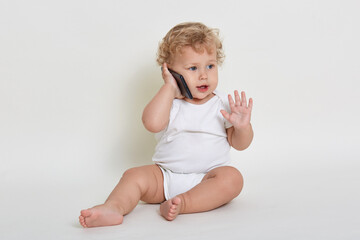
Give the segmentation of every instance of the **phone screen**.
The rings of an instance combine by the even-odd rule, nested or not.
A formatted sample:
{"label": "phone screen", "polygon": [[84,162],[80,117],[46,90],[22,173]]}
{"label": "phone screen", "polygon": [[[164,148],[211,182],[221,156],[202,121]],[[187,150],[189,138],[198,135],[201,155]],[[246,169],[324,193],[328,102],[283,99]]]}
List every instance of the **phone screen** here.
{"label": "phone screen", "polygon": [[193,99],[193,97],[189,89],[183,76],[174,71],[170,69],[168,69],[169,71],[175,79],[178,85],[182,95],[190,99]]}

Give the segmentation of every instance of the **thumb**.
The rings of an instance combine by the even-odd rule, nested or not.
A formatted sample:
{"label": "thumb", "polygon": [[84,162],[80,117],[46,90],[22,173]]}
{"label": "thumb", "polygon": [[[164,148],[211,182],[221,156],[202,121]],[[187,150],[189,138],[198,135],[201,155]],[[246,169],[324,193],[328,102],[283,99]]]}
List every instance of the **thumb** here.
{"label": "thumb", "polygon": [[228,121],[230,120],[230,115],[227,111],[223,110],[220,110],[220,111],[224,118]]}

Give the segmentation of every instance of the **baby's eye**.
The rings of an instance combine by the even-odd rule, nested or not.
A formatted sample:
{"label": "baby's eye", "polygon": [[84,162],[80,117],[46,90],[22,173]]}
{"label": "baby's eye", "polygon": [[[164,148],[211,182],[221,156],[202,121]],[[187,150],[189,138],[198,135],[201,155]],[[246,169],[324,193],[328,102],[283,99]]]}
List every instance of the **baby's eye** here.
{"label": "baby's eye", "polygon": [[197,69],[197,67],[195,66],[193,66],[188,69],[192,71],[198,70]]}
{"label": "baby's eye", "polygon": [[208,69],[211,69],[215,66],[212,64],[207,66]]}

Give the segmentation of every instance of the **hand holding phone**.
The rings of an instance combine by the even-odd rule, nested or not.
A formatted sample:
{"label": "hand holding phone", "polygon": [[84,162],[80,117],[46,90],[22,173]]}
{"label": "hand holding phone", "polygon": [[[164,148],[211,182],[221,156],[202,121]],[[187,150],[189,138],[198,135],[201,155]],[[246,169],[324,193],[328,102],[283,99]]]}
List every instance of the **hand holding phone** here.
{"label": "hand holding phone", "polygon": [[186,97],[190,99],[193,99],[193,97],[189,89],[183,76],[176,72],[168,68],[169,71],[172,75],[176,81],[180,90],[181,94]]}

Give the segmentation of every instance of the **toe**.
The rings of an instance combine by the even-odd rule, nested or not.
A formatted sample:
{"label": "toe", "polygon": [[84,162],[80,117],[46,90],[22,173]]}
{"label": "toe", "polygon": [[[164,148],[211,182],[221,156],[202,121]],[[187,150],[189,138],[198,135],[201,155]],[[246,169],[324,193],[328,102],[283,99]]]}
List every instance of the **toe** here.
{"label": "toe", "polygon": [[80,224],[85,228],[88,226],[86,225],[84,220],[79,222],[81,223]]}
{"label": "toe", "polygon": [[181,199],[179,197],[175,197],[172,202],[174,205],[179,205],[181,203]]}
{"label": "toe", "polygon": [[81,212],[81,216],[86,217],[90,217],[92,213],[91,210],[87,209],[86,210],[82,210]]}

